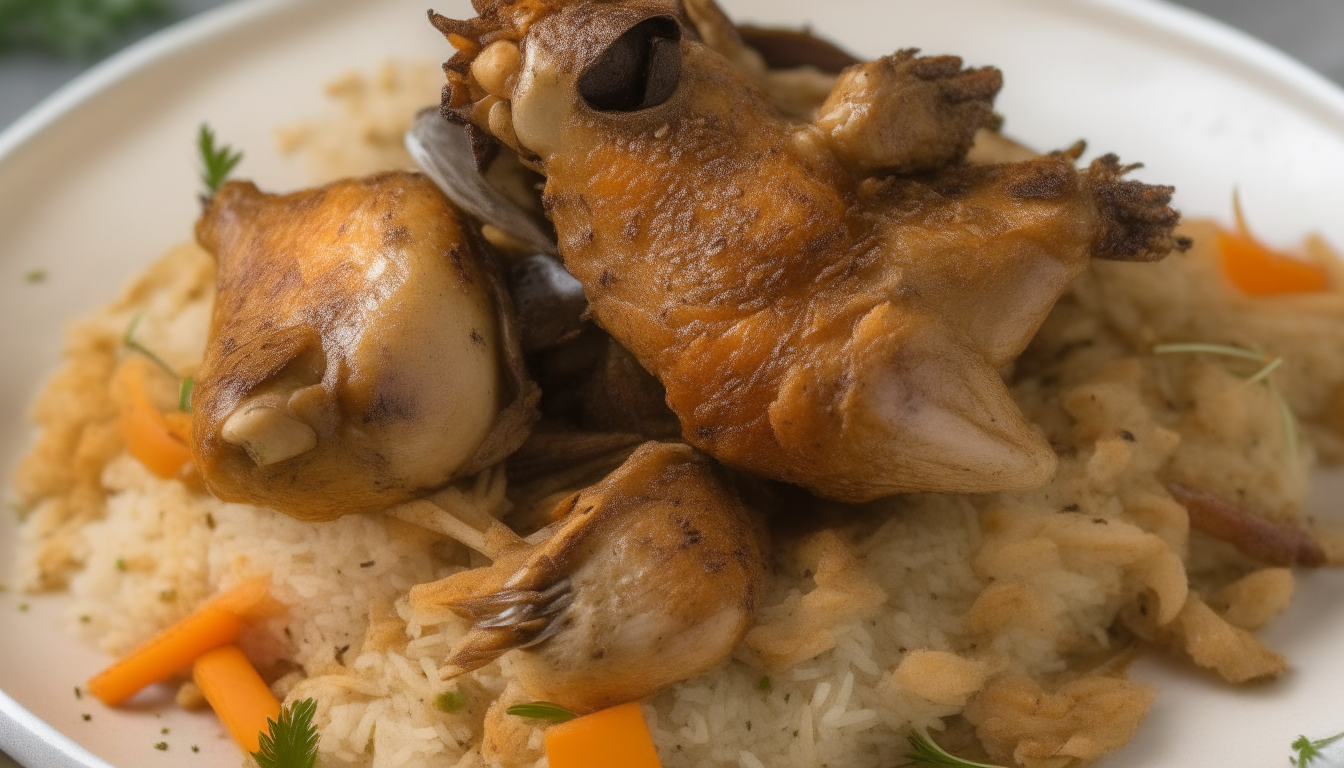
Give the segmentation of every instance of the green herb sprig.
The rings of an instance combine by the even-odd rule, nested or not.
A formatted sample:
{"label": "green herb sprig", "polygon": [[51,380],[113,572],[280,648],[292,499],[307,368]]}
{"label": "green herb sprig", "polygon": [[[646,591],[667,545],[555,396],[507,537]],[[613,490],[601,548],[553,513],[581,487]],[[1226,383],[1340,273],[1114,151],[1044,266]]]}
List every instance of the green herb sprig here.
{"label": "green herb sprig", "polygon": [[1295,757],[1290,757],[1290,763],[1299,768],[1305,768],[1321,756],[1320,751],[1344,737],[1344,732],[1324,739],[1316,740],[1310,740],[1305,735],[1299,736],[1297,740],[1293,742],[1292,747],[1297,753]]}
{"label": "green herb sprig", "polygon": [[164,0],[3,0],[0,4],[0,54],[19,49],[35,49],[70,57],[84,56],[104,49],[137,22],[166,15],[170,5]]}
{"label": "green herb sprig", "polygon": [[299,701],[282,708],[278,721],[268,719],[268,733],[261,733],[259,742],[260,750],[251,754],[261,768],[313,768],[316,762],[319,737],[317,729],[312,722],[316,712],[316,702],[312,698]]}
{"label": "green herb sprig", "polygon": [[1298,456],[1299,429],[1296,417],[1290,405],[1271,377],[1286,361],[1281,357],[1272,358],[1261,352],[1236,346],[1202,343],[1159,344],[1152,349],[1155,355],[1186,354],[1207,354],[1256,362],[1262,366],[1244,382],[1248,385],[1265,384],[1274,399],[1280,414],[1286,447],[1286,456],[1289,464],[1295,464]]}
{"label": "green herb sprig", "polygon": [[517,704],[509,707],[505,713],[526,718],[545,720],[556,723],[562,723],[577,718],[576,714],[558,705],[547,702],[532,702]]}
{"label": "green herb sprig", "polygon": [[466,704],[466,700],[464,695],[459,688],[454,690],[442,692],[435,697],[434,701],[436,708],[445,713],[453,713],[463,708]]}
{"label": "green herb sprig", "polygon": [[132,320],[123,336],[122,342],[125,347],[145,357],[175,378],[179,377],[178,373],[165,361],[158,355],[135,339],[135,333],[143,317],[143,313],[138,313]]}
{"label": "green herb sprig", "polygon": [[192,399],[194,391],[195,381],[193,376],[187,376],[182,381],[179,390],[178,409],[184,413],[190,413],[192,409]]}
{"label": "green herb sprig", "polygon": [[962,759],[950,754],[939,746],[924,732],[917,731],[907,737],[912,750],[906,756],[907,761],[902,768],[1001,768],[1003,767]]}
{"label": "green herb sprig", "polygon": [[200,196],[204,205],[214,196],[243,158],[242,151],[235,151],[229,144],[217,145],[215,133],[207,124],[201,123],[198,136],[198,147],[201,163],[201,179],[206,191]]}

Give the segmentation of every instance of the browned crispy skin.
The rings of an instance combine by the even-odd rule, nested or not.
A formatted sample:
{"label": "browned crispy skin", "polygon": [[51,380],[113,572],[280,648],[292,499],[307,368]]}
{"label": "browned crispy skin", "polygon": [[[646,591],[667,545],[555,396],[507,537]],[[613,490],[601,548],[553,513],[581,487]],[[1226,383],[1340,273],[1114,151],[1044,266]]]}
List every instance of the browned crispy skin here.
{"label": "browned crispy skin", "polygon": [[478,668],[517,648],[513,670],[529,695],[584,713],[649,696],[662,688],[701,673],[728,657],[750,626],[758,606],[764,575],[763,537],[758,522],[724,484],[713,464],[683,444],[646,443],[605,479],[560,503],[567,512],[552,535],[540,544],[503,555],[491,567],[472,570],[411,590],[412,605],[450,607],[475,625],[455,647],[443,671],[451,676]]}
{"label": "browned crispy skin", "polygon": [[[206,356],[193,398],[193,455],[211,491],[222,499],[269,506],[301,519],[323,520],[402,503],[424,489],[444,483],[471,457],[504,397],[497,362],[500,341],[492,301],[475,247],[456,210],[430,181],[416,174],[394,173],[282,196],[262,194],[250,183],[229,183],[219,192],[197,226],[198,240],[219,258],[218,294]],[[230,416],[260,401],[289,433],[315,438],[316,445],[280,461],[263,455],[264,439],[244,447],[222,436]]]}
{"label": "browned crispy skin", "polygon": [[[437,21],[441,29],[469,37],[449,64],[444,113],[492,131],[547,175],[545,199],[566,265],[584,285],[593,317],[662,382],[688,441],[722,461],[843,501],[858,502],[906,491],[981,492],[1030,489],[1048,480],[1057,458],[1012,402],[997,370],[1019,354],[1064,289],[1092,257],[1152,260],[1177,247],[1170,189],[1125,181],[1123,165],[1108,155],[1077,171],[1080,148],[1020,163],[971,167],[963,161],[977,130],[993,123],[992,102],[1001,82],[997,69],[963,69],[957,57],[918,57],[908,51],[847,69],[812,124],[789,119],[769,100],[712,2],[495,2],[470,22]],[[593,71],[667,100],[614,110],[581,91]],[[657,45],[662,69],[640,82],[602,51]],[[475,42],[497,46],[517,40],[525,54],[516,72],[474,66]],[[675,72],[666,51],[680,28]],[[480,72],[496,85],[488,96],[474,77]],[[676,76],[675,92],[658,85]]]}
{"label": "browned crispy skin", "polygon": [[[1102,220],[1093,190],[1114,180],[1103,165],[1086,174],[1073,171],[1072,158],[1057,156],[1010,166],[954,167],[934,175],[863,181],[850,173],[806,133],[775,118],[770,109],[735,73],[693,66],[703,50],[688,45],[682,90],[694,105],[695,118],[657,114],[635,131],[602,114],[572,132],[573,150],[547,163],[546,199],[568,267],[585,285],[596,319],[662,380],[689,441],[724,461],[846,501],[862,501],[904,490],[981,491],[1037,485],[1053,471],[1053,457],[1021,418],[994,370],[1019,353],[1062,291],[1101,243]],[[927,441],[962,413],[990,437],[986,459]],[[664,119],[671,127],[665,139],[653,135]]]}

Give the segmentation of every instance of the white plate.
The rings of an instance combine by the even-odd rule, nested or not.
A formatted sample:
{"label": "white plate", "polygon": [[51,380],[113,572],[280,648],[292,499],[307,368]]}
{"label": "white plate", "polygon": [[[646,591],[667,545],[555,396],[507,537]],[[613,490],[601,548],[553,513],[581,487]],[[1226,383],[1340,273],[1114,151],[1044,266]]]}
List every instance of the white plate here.
{"label": "white plate", "polygon": [[[192,134],[203,119],[248,153],[241,172],[270,189],[287,189],[304,183],[303,169],[278,155],[271,129],[322,112],[321,85],[346,69],[370,70],[387,58],[445,57],[448,48],[424,20],[426,0],[257,0],[235,4],[158,35],[108,62],[52,98],[0,137],[0,329],[0,466],[12,468],[31,435],[22,414],[41,380],[58,362],[61,325],[113,298],[119,286],[169,246],[189,236],[197,207]],[[1290,243],[1312,228],[1344,245],[1344,94],[1303,67],[1253,40],[1184,10],[1140,0],[726,0],[738,20],[807,24],[860,54],[874,56],[913,45],[1002,67],[1008,82],[999,103],[1010,133],[1038,147],[1061,147],[1085,136],[1094,148],[1148,163],[1142,178],[1178,185],[1177,203],[1188,215],[1225,217],[1232,188],[1237,185],[1257,228],[1274,240]],[[1321,737],[1344,728],[1344,609],[1332,599],[1344,589],[1344,573],[1307,574],[1293,609],[1265,634],[1300,669],[1269,685],[1237,692],[1168,662],[1144,661],[1134,675],[1162,688],[1153,711],[1132,746],[1104,763],[1108,768],[1287,765],[1288,745],[1301,732]],[[108,767],[89,752],[119,766],[141,768],[236,768],[240,757],[213,718],[172,709],[113,712],[72,692],[108,660],[72,639],[60,626],[61,598],[24,598],[0,593],[0,687],[14,699],[0,695],[0,747],[31,768]],[[0,573],[8,573],[17,539],[15,521],[7,514],[0,523]],[[1344,483],[1319,488],[1317,514],[1343,513]],[[437,7],[450,15],[470,15],[466,0],[448,0]],[[33,266],[48,270],[47,282],[29,286],[21,275]],[[171,745],[167,753],[151,749],[161,739]]]}

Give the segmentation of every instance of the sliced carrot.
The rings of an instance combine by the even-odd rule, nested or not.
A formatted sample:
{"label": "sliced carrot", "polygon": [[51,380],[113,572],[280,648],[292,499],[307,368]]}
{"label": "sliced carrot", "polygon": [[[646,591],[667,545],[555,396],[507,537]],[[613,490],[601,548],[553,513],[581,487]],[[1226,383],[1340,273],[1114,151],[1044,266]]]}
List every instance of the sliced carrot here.
{"label": "sliced carrot", "polygon": [[1237,222],[1237,232],[1218,231],[1218,242],[1223,271],[1234,285],[1244,293],[1254,296],[1268,296],[1327,291],[1330,284],[1328,271],[1321,266],[1273,251],[1255,239],[1247,227],[1238,197],[1234,195],[1234,210]]}
{"label": "sliced carrot", "polygon": [[167,679],[189,669],[197,658],[209,651],[235,642],[247,620],[255,620],[275,610],[278,604],[270,597],[267,578],[259,577],[244,582],[215,598],[182,620],[168,628],[146,643],[90,680],[87,689],[105,704],[114,706],[125,701],[147,686]]}
{"label": "sliced carrot", "polygon": [[119,429],[129,452],[156,476],[166,479],[175,477],[191,459],[191,453],[187,443],[174,434],[173,426],[154,405],[147,393],[144,366],[125,363],[118,373],[128,397],[119,418]]}
{"label": "sliced carrot", "polygon": [[648,728],[638,703],[628,703],[553,726],[546,731],[545,746],[550,768],[661,768]]}
{"label": "sliced carrot", "polygon": [[193,667],[193,680],[239,746],[249,754],[257,752],[260,747],[260,735],[268,730],[268,720],[279,721],[281,705],[249,660],[236,646],[228,645],[211,651],[197,659]]}
{"label": "sliced carrot", "polygon": [[171,434],[185,445],[189,445],[190,441],[191,425],[191,414],[179,411],[162,414],[166,426]]}

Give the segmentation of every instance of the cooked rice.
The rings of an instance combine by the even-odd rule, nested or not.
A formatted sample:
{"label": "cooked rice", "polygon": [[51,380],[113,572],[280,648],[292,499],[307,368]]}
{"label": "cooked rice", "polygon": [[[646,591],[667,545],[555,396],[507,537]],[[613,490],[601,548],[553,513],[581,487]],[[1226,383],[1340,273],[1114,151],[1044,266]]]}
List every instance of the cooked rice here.
{"label": "cooked rice", "polygon": [[[1169,478],[1212,493],[1278,522],[1300,521],[1317,457],[1344,459],[1344,293],[1254,301],[1229,291],[1219,274],[1210,225],[1190,224],[1197,248],[1156,265],[1096,264],[1071,289],[1010,375],[1020,406],[1047,434],[1061,456],[1060,475],[1040,490],[1014,495],[902,497],[836,513],[831,529],[780,545],[772,584],[756,627],[730,661],[653,697],[644,711],[667,768],[885,767],[901,763],[911,730],[941,730],[964,753],[1037,768],[1061,768],[1090,761],[1130,740],[1153,694],[1123,677],[1136,636],[1173,648],[1230,679],[1251,679],[1280,672],[1285,661],[1248,632],[1285,607],[1293,585],[1288,571],[1264,568],[1222,543],[1190,531],[1188,515],[1165,491]],[[71,624],[112,655],[124,652],[241,578],[266,573],[289,613],[253,630],[244,647],[286,700],[317,699],[322,766],[461,768],[544,765],[541,724],[502,713],[524,695],[511,681],[509,657],[449,683],[436,670],[466,626],[451,615],[412,615],[403,596],[411,587],[465,568],[469,555],[430,532],[380,514],[307,524],[267,510],[217,501],[185,481],[157,479],[124,453],[115,429],[118,395],[111,383],[126,326],[142,312],[137,338],[185,374],[201,359],[213,294],[213,262],[199,247],[183,245],[150,269],[119,302],[70,330],[65,362],[35,407],[44,434],[19,472],[17,485],[28,508],[21,578],[29,590],[69,589]],[[407,164],[398,141],[416,106],[435,101],[438,83],[421,65],[406,65],[334,86],[346,114],[284,133],[289,149],[306,148],[322,177]],[[1272,391],[1241,381],[1254,370],[1207,355],[1154,356],[1154,344],[1193,341],[1240,345],[1286,359],[1273,378],[1301,422],[1303,442],[1292,450]],[[463,501],[497,513],[498,499],[486,482],[462,486]],[[460,691],[466,706],[444,712],[438,696]]]}

